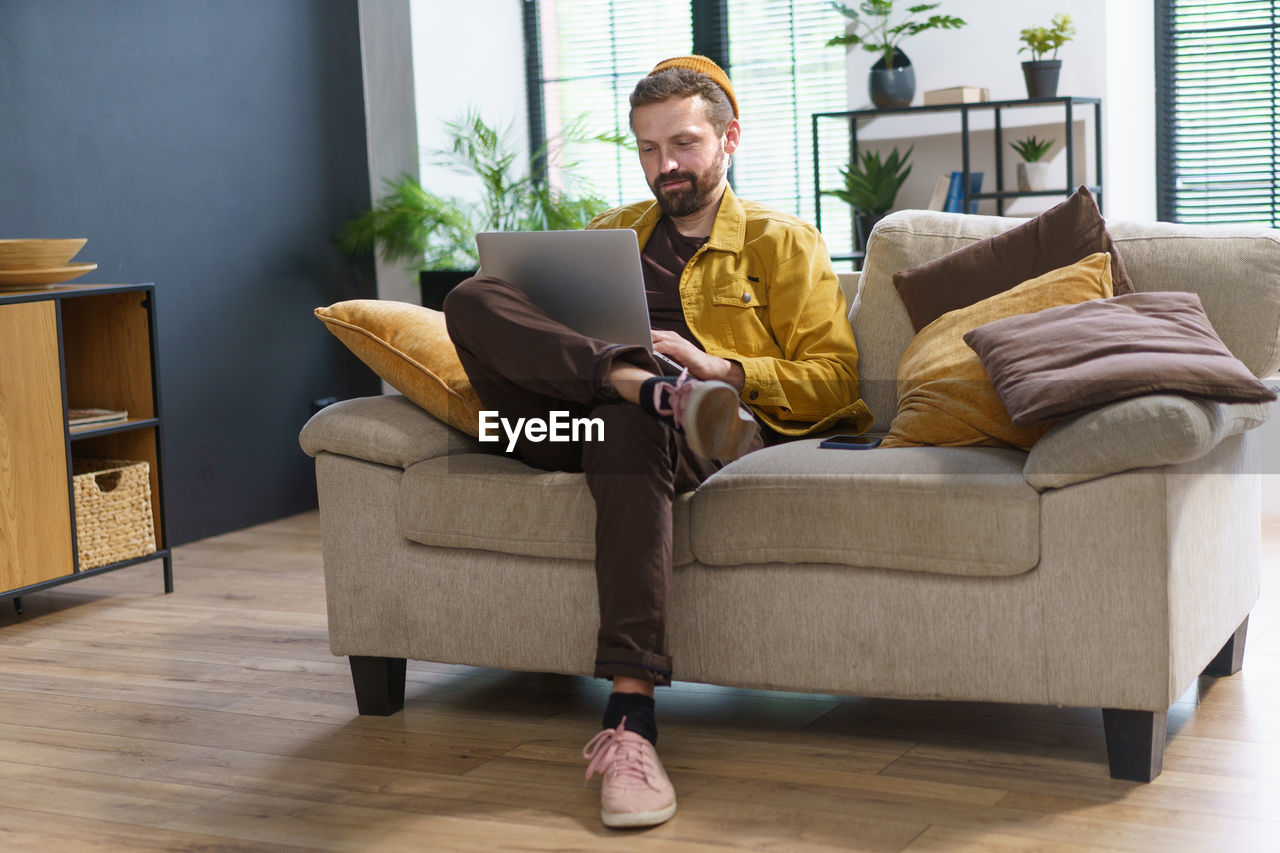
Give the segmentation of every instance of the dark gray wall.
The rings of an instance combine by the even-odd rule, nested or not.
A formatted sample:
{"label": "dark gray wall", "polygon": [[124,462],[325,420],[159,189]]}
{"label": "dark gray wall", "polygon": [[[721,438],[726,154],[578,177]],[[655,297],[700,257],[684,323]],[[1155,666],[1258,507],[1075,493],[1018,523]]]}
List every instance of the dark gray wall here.
{"label": "dark gray wall", "polygon": [[378,383],[311,316],[315,306],[375,294],[370,269],[354,269],[332,253],[330,236],[369,202],[357,0],[1,0],[0,5],[0,236],[88,237],[78,259],[100,263],[84,282],[156,282],[170,544],[177,544],[304,510],[316,504],[311,464],[296,441],[314,398],[377,393]]}

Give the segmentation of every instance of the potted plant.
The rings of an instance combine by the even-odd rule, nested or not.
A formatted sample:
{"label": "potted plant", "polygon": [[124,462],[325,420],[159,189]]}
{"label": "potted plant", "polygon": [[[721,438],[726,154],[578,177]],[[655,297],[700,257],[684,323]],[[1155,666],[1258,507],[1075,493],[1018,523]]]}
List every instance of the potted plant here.
{"label": "potted plant", "polygon": [[901,158],[895,146],[883,160],[878,150],[863,151],[856,160],[840,171],[845,185],[843,189],[822,191],[824,195],[834,196],[849,204],[855,214],[855,231],[859,247],[865,248],[872,228],[891,210],[899,190],[911,172],[911,168],[907,163],[913,149],[912,145]]}
{"label": "potted plant", "polygon": [[879,108],[909,107],[915,92],[915,74],[909,59],[899,46],[906,38],[931,29],[957,29],[967,24],[961,18],[943,15],[921,16],[942,4],[938,3],[916,4],[906,9],[899,21],[890,24],[895,0],[864,0],[856,9],[839,2],[832,2],[833,7],[848,19],[846,32],[829,40],[827,46],[860,45],[864,50],[880,57],[870,69],[869,92],[872,102]]}
{"label": "potted plant", "polygon": [[[1029,98],[1051,98],[1056,96],[1061,61],[1057,57],[1057,50],[1076,34],[1070,15],[1062,14],[1053,17],[1049,27],[1034,27],[1023,29],[1019,39],[1025,43],[1018,53],[1030,52],[1031,59],[1022,63],[1023,71]],[[1052,56],[1048,59],[1043,58],[1051,52]]]}
{"label": "potted plant", "polygon": [[[560,165],[559,171],[567,177],[565,189],[550,187],[548,145],[544,144],[531,159],[531,168],[524,174],[516,174],[517,148],[511,126],[499,128],[486,122],[474,109],[446,124],[451,146],[434,152],[436,161],[459,173],[476,178],[482,187],[481,202],[473,203],[433,193],[408,174],[387,183],[387,193],[373,207],[344,226],[337,239],[338,250],[350,257],[370,257],[379,249],[385,261],[406,263],[407,268],[419,271],[424,306],[439,309],[448,290],[474,273],[478,265],[474,235],[482,231],[551,230],[580,229],[609,205],[591,191],[573,192],[572,163]],[[596,139],[618,142],[615,137],[587,136],[580,121],[572,123],[556,142]]]}
{"label": "potted plant", "polygon": [[1048,164],[1041,160],[1057,140],[1052,139],[1040,140],[1033,135],[1009,144],[1021,156],[1022,162],[1017,163],[1017,179],[1018,189],[1022,191],[1034,191],[1043,189],[1047,186],[1046,176]]}

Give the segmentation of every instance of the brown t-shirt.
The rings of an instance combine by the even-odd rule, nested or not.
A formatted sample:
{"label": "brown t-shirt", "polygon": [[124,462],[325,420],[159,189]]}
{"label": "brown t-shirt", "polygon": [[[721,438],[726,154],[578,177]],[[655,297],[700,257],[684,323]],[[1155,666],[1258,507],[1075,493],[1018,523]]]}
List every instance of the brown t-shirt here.
{"label": "brown t-shirt", "polygon": [[689,238],[679,233],[668,217],[663,216],[656,225],[642,253],[642,268],[652,329],[674,331],[701,349],[700,345],[686,322],[679,294],[679,281],[687,263],[708,238]]}
{"label": "brown t-shirt", "polygon": [[[680,234],[668,217],[663,216],[656,225],[642,253],[642,264],[651,328],[675,331],[699,349],[703,349],[694,336],[685,319],[679,293],[679,281],[685,266],[708,238],[691,238]],[[767,447],[788,439],[757,418]]]}

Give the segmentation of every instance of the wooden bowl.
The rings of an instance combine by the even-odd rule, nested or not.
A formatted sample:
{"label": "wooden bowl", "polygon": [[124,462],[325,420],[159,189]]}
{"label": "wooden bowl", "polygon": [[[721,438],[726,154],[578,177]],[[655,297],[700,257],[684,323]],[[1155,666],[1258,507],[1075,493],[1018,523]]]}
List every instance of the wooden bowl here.
{"label": "wooden bowl", "polygon": [[79,251],[87,243],[87,238],[70,238],[68,239],[0,239],[0,271],[11,270],[37,270],[64,267]]}

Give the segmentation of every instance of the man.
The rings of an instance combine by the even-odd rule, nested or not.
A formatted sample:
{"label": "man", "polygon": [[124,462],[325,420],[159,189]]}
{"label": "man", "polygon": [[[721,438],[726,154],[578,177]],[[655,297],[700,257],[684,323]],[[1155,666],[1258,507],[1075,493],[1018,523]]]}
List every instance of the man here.
{"label": "man", "polygon": [[602,822],[611,827],[661,824],[676,811],[674,791],[657,756],[653,687],[671,683],[672,662],[666,647],[665,625],[672,570],[672,504],[675,494],[693,489],[724,463],[786,436],[802,435],[846,422],[846,427],[863,432],[872,420],[858,393],[856,349],[839,285],[816,229],[790,216],[736,198],[727,183],[728,164],[742,137],[734,91],[724,71],[703,56],[666,59],[638,83],[630,98],[632,126],[646,180],[656,199],[605,212],[589,225],[594,228],[632,228],[640,241],[655,350],[685,366],[679,379],[665,378],[648,350],[586,338],[550,320],[517,289],[499,280],[478,276],[455,288],[443,305],[450,336],[482,402],[507,417],[546,417],[550,409],[603,420],[603,441],[552,444],[521,439],[515,447],[526,463],[546,469],[584,471],[597,511],[595,561],[601,618],[594,674],[614,681],[602,731],[586,746],[587,778],[602,772]]}

